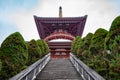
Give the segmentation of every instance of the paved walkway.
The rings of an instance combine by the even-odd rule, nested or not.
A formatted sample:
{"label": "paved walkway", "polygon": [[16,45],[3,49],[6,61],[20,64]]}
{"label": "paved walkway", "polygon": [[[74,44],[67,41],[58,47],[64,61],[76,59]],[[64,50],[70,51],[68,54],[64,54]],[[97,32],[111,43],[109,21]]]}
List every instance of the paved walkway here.
{"label": "paved walkway", "polygon": [[82,79],[75,69],[70,60],[68,59],[51,59],[50,61],[42,71],[42,72],[38,74],[35,80],[82,80]]}

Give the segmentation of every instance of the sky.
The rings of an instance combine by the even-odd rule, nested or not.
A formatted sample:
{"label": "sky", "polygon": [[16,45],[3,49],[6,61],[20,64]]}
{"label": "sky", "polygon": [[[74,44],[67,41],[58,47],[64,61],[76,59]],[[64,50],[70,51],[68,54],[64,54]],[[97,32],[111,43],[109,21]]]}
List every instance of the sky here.
{"label": "sky", "polygon": [[25,40],[25,41],[29,41],[32,39],[39,39],[39,37],[36,26],[33,16],[35,15],[41,17],[58,17],[59,11],[59,6],[62,6],[63,12],[63,17],[78,17],[86,15],[88,15],[88,16],[85,27],[82,37],[86,36],[89,32],[95,33],[94,32],[99,28],[103,28],[107,30],[109,30],[111,24],[115,17],[119,16],[120,14],[120,9],[119,4],[120,6],[120,0],[0,0],[0,45],[6,37],[13,33],[18,31],[19,32],[21,33]]}

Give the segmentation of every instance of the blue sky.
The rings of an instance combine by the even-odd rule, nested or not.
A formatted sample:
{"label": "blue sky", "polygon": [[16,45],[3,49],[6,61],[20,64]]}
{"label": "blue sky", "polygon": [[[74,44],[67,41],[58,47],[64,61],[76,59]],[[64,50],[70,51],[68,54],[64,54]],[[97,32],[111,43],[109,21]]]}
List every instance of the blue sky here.
{"label": "blue sky", "polygon": [[63,8],[63,16],[68,17],[77,16],[75,17],[81,16],[88,15],[88,17],[84,31],[83,36],[84,36],[89,32],[90,32],[94,33],[96,29],[101,28],[103,28],[109,30],[111,23],[116,16],[120,15],[120,9],[119,4],[120,6],[120,0],[60,0],[62,1],[58,0],[0,0],[0,45],[6,37],[12,33],[19,31],[23,36],[26,41],[33,39],[39,39],[39,37],[34,20],[33,15],[35,15],[45,17],[57,17],[58,15],[58,9],[61,4]]}
{"label": "blue sky", "polygon": [[9,18],[7,21],[7,17],[10,16],[12,15],[10,14],[16,13],[17,15],[17,11],[20,11],[18,10],[23,9],[29,12],[30,11],[33,9],[38,2],[38,0],[0,0],[0,42],[1,44],[3,40],[9,35],[14,32],[19,31],[20,30],[16,27],[18,26],[16,25],[10,21],[9,22]]}

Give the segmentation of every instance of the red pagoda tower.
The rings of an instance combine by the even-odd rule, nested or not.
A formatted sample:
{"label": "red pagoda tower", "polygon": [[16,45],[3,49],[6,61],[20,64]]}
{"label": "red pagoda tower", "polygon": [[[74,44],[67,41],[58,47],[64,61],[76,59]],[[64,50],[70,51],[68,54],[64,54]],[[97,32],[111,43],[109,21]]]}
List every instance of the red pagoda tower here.
{"label": "red pagoda tower", "polygon": [[71,42],[49,42],[50,40],[57,39],[67,39],[72,41],[76,36],[82,36],[82,35],[86,21],[87,17],[87,15],[80,17],[62,17],[62,7],[60,7],[59,10],[59,17],[40,17],[34,16],[35,21],[37,28],[40,38],[45,40],[48,44],[51,51],[51,57],[56,58],[56,57],[60,57],[69,58],[69,54],[71,47]]}

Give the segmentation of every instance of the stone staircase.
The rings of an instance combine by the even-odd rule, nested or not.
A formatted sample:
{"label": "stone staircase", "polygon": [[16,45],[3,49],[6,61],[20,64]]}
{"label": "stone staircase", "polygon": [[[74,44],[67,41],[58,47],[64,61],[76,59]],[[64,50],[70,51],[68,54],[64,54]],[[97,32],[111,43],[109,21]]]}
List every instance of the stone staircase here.
{"label": "stone staircase", "polygon": [[50,61],[42,71],[43,72],[40,72],[37,76],[35,80],[83,80],[77,71],[74,67],[70,60],[71,59],[58,58],[60,59],[51,59]]}

